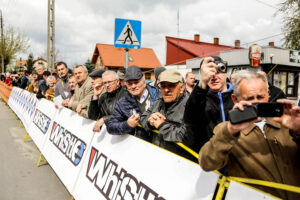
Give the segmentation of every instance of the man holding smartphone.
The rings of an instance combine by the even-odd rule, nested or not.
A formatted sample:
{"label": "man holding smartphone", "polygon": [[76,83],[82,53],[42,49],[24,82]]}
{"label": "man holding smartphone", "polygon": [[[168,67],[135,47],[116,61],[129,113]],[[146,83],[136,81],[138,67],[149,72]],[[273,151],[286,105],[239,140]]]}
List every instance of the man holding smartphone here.
{"label": "man holding smartphone", "polygon": [[[296,186],[300,186],[300,112],[300,108],[292,101],[285,99],[281,99],[276,102],[283,104],[284,108],[282,117],[266,118],[258,118],[253,120],[234,124],[227,122],[220,123],[214,130],[214,136],[201,149],[199,155],[199,162],[201,167],[206,171],[218,170],[226,167],[226,175],[247,178],[263,180]],[[234,104],[234,109],[244,110],[244,106],[251,106],[257,103],[263,103],[268,102],[269,97],[268,84],[266,77],[258,73],[251,71],[241,71],[236,76],[234,83],[234,93],[232,97]],[[280,198],[287,199],[300,199],[300,194],[259,186],[254,186]]]}
{"label": "man holding smartphone", "polygon": [[148,141],[151,141],[151,135],[142,128],[138,126],[140,119],[141,114],[146,110],[152,106],[154,102],[158,99],[159,95],[159,90],[155,87],[146,84],[145,78],[141,70],[138,66],[131,66],[126,69],[124,80],[126,85],[127,91],[124,96],[118,101],[110,118],[107,124],[107,130],[110,134],[117,135],[131,134]]}

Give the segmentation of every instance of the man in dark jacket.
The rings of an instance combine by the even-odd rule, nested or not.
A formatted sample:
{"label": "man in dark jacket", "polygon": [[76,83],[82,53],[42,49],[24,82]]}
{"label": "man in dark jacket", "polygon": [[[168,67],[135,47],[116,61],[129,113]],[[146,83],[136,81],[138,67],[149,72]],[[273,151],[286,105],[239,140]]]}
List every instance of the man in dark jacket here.
{"label": "man in dark jacket", "polygon": [[47,79],[49,75],[50,77],[51,73],[48,71],[44,71],[43,74],[43,80],[41,80],[38,87],[38,91],[36,95],[36,96],[38,99],[43,98],[45,98],[45,95],[44,97],[45,92],[49,89],[49,84],[48,86]]}
{"label": "man in dark jacket", "polygon": [[104,86],[106,90],[107,91],[98,97],[94,95],[93,95],[89,108],[88,114],[89,118],[94,120],[98,120],[93,129],[94,131],[98,132],[100,131],[100,127],[105,123],[107,125],[116,104],[124,95],[126,91],[127,90],[121,87],[119,82],[119,78],[116,72],[109,70],[105,71],[102,75],[102,81]]}
{"label": "man in dark jacket", "polygon": [[25,71],[24,77],[23,75],[21,78],[20,88],[25,89],[26,89],[26,88],[29,84],[29,75],[32,73],[29,71]]}
{"label": "man in dark jacket", "polygon": [[[180,73],[174,70],[167,70],[161,73],[159,85],[161,91],[162,97],[157,100],[152,107],[145,112],[143,114],[140,121],[143,128],[150,133],[153,134],[152,143],[180,155],[193,160],[197,162],[197,159],[193,157],[183,149],[176,144],[175,143],[179,142],[191,147],[194,141],[192,133],[187,131],[186,126],[183,122],[183,115],[188,97],[184,93],[185,86],[183,78]],[[157,129],[159,133],[153,133],[152,130]]]}
{"label": "man in dark jacket", "polygon": [[200,80],[198,84],[194,88],[187,102],[185,111],[184,116],[184,120],[187,125],[188,131],[192,131],[195,137],[195,146],[192,148],[198,153],[200,149],[212,136],[214,127],[221,122],[228,120],[228,111],[232,109],[233,103],[231,96],[233,89],[231,83],[226,83],[227,76],[227,72],[222,72],[218,70],[216,63],[225,63],[221,58],[216,56],[208,57],[203,59],[200,65]]}
{"label": "man in dark jacket", "polygon": [[117,135],[130,134],[146,140],[151,142],[151,136],[144,129],[136,126],[139,124],[140,116],[142,113],[153,105],[154,101],[158,99],[158,94],[159,92],[157,88],[146,85],[145,78],[140,68],[136,66],[131,66],[126,69],[125,75],[124,79],[128,90],[123,98],[122,97],[115,107],[112,115],[107,125],[107,129],[110,134]]}
{"label": "man in dark jacket", "polygon": [[68,78],[69,76],[68,71],[69,71],[66,63],[61,61],[56,64],[56,68],[59,78],[57,83],[56,83],[54,95],[56,97],[60,95],[64,100],[72,97],[72,95],[70,91],[70,87],[68,82]]}

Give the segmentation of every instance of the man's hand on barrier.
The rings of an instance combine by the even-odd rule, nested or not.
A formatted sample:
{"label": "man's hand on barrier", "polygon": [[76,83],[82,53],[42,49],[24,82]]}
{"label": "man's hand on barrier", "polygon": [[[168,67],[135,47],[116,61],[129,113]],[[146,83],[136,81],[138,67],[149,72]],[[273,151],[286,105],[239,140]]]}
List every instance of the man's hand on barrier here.
{"label": "man's hand on barrier", "polygon": [[160,113],[158,112],[151,114],[148,119],[148,121],[150,124],[150,125],[155,127],[156,128],[157,128],[163,123],[166,121],[166,117]]}
{"label": "man's hand on barrier", "polygon": [[138,124],[140,119],[140,115],[139,114],[136,114],[132,115],[132,116],[128,118],[127,123],[130,127],[135,128]]}
{"label": "man's hand on barrier", "polygon": [[288,128],[293,131],[293,133],[300,135],[300,107],[295,104],[296,103],[292,101],[287,99],[280,99],[276,101],[279,103],[284,104],[284,108],[283,115],[280,117],[273,117],[274,121],[281,123],[284,126]]}
{"label": "man's hand on barrier", "polygon": [[79,115],[80,113],[81,115],[82,109],[84,109],[84,106],[80,104],[79,103],[76,109],[76,111]]}
{"label": "man's hand on barrier", "polygon": [[98,132],[100,132],[101,128],[101,127],[104,123],[104,121],[102,117],[99,121],[96,121],[98,122],[94,125],[93,130],[93,131]]}
{"label": "man's hand on barrier", "polygon": [[62,106],[68,106],[68,101],[69,103],[70,99],[66,99],[62,101]]}
{"label": "man's hand on barrier", "polygon": [[67,104],[68,107],[71,108],[73,101],[74,100],[70,99]]}
{"label": "man's hand on barrier", "polygon": [[213,61],[215,60],[211,57],[205,57],[203,61],[200,70],[200,78],[199,87],[204,89],[208,86],[207,85],[211,78],[217,74],[217,67],[215,63]]}

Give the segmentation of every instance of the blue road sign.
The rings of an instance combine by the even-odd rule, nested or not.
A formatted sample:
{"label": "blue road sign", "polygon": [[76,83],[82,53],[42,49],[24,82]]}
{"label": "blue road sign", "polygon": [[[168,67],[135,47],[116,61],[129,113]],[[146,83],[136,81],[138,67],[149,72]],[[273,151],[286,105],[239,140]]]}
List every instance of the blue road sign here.
{"label": "blue road sign", "polygon": [[141,21],[132,20],[126,19],[122,19],[116,18],[115,21],[115,29],[114,42],[114,46],[117,48],[123,48],[140,49],[141,43]]}

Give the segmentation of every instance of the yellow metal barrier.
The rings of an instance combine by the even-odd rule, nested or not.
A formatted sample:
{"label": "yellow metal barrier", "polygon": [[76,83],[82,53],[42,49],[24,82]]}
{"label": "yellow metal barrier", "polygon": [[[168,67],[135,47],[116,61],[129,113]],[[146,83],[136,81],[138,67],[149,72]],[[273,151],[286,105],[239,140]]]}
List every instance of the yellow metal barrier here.
{"label": "yellow metal barrier", "polygon": [[38,161],[37,166],[38,167],[39,167],[41,162],[46,163],[47,161],[41,153]]}
{"label": "yellow metal barrier", "polygon": [[27,139],[30,140],[31,140],[31,138],[28,133],[27,131],[24,139],[24,141],[25,143]]}
{"label": "yellow metal barrier", "polygon": [[[220,175],[221,175],[218,182],[219,187],[217,193],[216,198],[214,199],[218,200],[222,199],[224,194],[225,189],[227,189],[229,187],[230,181],[235,181],[239,183],[243,183],[259,185],[289,191],[297,193],[300,193],[300,187],[294,186],[278,183],[260,180],[245,178],[233,177],[229,176],[229,177],[224,176],[219,172],[215,170],[214,172]],[[181,147],[192,155],[198,159],[198,154],[188,147],[183,144],[184,143],[177,142],[176,144]],[[157,130],[152,130],[153,132],[158,134],[160,132]],[[139,124],[138,125],[139,127],[143,127]]]}

